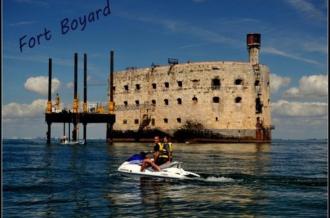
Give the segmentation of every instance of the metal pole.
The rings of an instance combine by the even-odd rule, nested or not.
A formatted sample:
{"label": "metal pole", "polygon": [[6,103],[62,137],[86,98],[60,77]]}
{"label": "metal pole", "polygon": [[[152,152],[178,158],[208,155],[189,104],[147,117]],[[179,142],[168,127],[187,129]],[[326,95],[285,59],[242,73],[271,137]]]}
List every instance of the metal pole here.
{"label": "metal pole", "polygon": [[69,121],[68,126],[68,140],[71,141],[71,134],[70,130],[71,124]]}
{"label": "metal pole", "polygon": [[51,102],[51,96],[52,80],[52,60],[53,59],[49,58],[49,71],[48,86],[48,101]]}
{"label": "metal pole", "polygon": [[50,144],[51,142],[51,123],[49,123],[51,122],[47,123],[48,128],[47,133],[47,144]]}
{"label": "metal pole", "polygon": [[87,54],[84,54],[84,103],[87,103]]}
{"label": "metal pole", "polygon": [[[110,79],[109,96],[110,94],[109,104],[113,104],[111,105],[114,106],[113,103],[113,80],[114,62],[114,52],[115,51],[111,50],[110,55]],[[113,140],[112,135],[113,124],[111,123],[107,123],[106,128],[107,128],[106,135],[107,140],[108,144],[112,144]]]}

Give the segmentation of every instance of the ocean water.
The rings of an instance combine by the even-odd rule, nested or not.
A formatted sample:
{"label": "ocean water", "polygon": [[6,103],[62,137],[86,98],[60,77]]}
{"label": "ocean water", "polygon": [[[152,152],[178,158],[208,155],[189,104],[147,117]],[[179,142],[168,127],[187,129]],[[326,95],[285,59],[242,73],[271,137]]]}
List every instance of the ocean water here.
{"label": "ocean water", "polygon": [[40,140],[5,140],[3,144],[3,217],[166,217],[327,217],[327,152],[327,142],[314,140],[304,141],[275,141],[271,144],[174,144],[174,158],[182,163],[182,167],[186,170],[201,174],[204,179],[198,180],[177,180],[143,177],[124,176],[117,172],[118,166],[132,154],[145,150],[150,150],[152,146],[142,143],[116,143],[111,146],[100,140],[89,141],[88,145],[67,145],[53,144],[49,146]]}

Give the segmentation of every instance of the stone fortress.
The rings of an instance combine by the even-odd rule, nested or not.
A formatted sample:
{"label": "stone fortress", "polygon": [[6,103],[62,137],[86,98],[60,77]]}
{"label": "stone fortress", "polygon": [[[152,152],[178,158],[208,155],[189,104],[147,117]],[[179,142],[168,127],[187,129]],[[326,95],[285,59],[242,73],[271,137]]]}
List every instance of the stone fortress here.
{"label": "stone fortress", "polygon": [[261,141],[271,141],[271,126],[270,90],[269,71],[268,67],[259,63],[260,41],[261,35],[257,33],[247,34],[247,43],[249,58],[249,62],[235,62],[227,61],[179,63],[175,60],[169,60],[169,66],[159,66],[153,65],[148,68],[128,68],[124,71],[115,72],[113,84],[116,119],[114,130],[124,131],[131,130],[135,131],[142,130],[158,129],[170,134],[183,126],[187,121],[191,121],[202,124],[203,128],[209,131],[233,138]]}

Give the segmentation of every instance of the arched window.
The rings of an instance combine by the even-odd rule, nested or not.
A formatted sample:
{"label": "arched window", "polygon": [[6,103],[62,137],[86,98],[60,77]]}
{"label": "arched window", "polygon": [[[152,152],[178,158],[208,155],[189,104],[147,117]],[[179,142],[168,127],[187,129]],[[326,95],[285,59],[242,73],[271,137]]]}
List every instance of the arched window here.
{"label": "arched window", "polygon": [[177,122],[180,123],[181,123],[181,118],[177,118]]}
{"label": "arched window", "polygon": [[212,80],[211,85],[212,89],[220,89],[221,83],[219,78],[215,78],[213,79]]}
{"label": "arched window", "polygon": [[168,123],[168,119],[166,118],[164,118],[164,123]]}
{"label": "arched window", "polygon": [[235,103],[241,103],[242,99],[241,97],[236,97],[235,99]]}
{"label": "arched window", "polygon": [[152,101],[152,105],[155,106],[156,104],[156,100],[153,99]]}
{"label": "arched window", "polygon": [[164,84],[165,88],[169,88],[169,82],[165,82]]}
{"label": "arched window", "polygon": [[124,87],[125,91],[128,91],[129,89],[128,85],[125,85]]}
{"label": "arched window", "polygon": [[183,99],[179,98],[177,99],[177,103],[181,105],[182,104],[182,100]]}
{"label": "arched window", "polygon": [[219,103],[220,102],[220,98],[216,96],[214,97],[213,98],[213,103]]}
{"label": "arched window", "polygon": [[255,80],[255,86],[259,86],[260,85],[260,81],[259,80]]}
{"label": "arched window", "polygon": [[256,99],[256,112],[257,114],[262,113],[262,109],[263,105],[259,97],[257,98]]}
{"label": "arched window", "polygon": [[136,90],[140,90],[141,87],[140,84],[136,84]]}
{"label": "arched window", "polygon": [[169,103],[168,99],[164,99],[164,104],[166,105],[170,104]]}
{"label": "arched window", "polygon": [[139,100],[137,100],[135,102],[137,107],[138,105],[139,107]]}
{"label": "arched window", "polygon": [[152,86],[153,89],[156,89],[157,88],[157,84],[155,83],[153,83]]}
{"label": "arched window", "polygon": [[128,107],[128,102],[126,101],[124,101],[125,108],[127,105]]}
{"label": "arched window", "polygon": [[197,104],[198,100],[196,96],[194,94],[194,98],[193,96],[192,100],[195,104],[196,102]]}
{"label": "arched window", "polygon": [[235,80],[235,85],[242,85],[243,84],[243,80],[238,78],[238,79]]}

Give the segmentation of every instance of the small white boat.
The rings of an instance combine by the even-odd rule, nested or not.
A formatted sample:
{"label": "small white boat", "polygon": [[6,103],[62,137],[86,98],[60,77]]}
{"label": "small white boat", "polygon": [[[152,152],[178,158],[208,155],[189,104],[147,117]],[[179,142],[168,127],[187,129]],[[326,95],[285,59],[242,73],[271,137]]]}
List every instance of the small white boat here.
{"label": "small white boat", "polygon": [[142,173],[141,170],[141,164],[143,160],[143,155],[137,154],[136,154],[132,156],[119,166],[118,170],[120,173],[136,175],[145,176],[149,176],[166,178],[179,179],[189,179],[198,178],[201,176],[197,174],[192,172],[186,171],[181,168],[181,163],[179,162],[173,161],[175,162],[166,163],[160,166],[161,170],[162,171],[156,171],[151,168],[153,167],[146,168]]}
{"label": "small white boat", "polygon": [[60,144],[67,145],[83,144],[85,144],[85,140],[73,141],[69,141],[68,138],[64,137],[63,136],[60,140]]}

